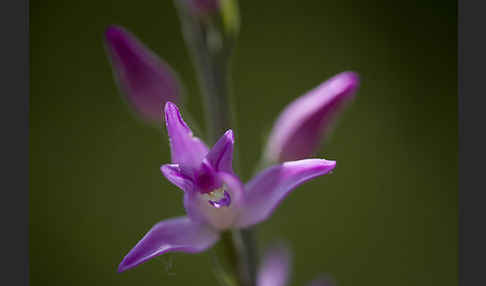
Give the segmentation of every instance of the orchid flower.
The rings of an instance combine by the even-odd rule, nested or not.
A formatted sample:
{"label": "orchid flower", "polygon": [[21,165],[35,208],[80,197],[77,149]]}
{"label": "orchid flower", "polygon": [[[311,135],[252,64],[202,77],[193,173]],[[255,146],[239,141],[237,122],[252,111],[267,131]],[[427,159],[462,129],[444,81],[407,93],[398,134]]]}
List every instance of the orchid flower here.
{"label": "orchid flower", "polygon": [[268,162],[279,162],[302,159],[312,156],[322,140],[328,135],[331,125],[335,120],[337,115],[352,98],[359,85],[359,79],[358,75],[352,72],[343,72],[326,81],[304,95],[296,99],[285,108],[279,116],[269,136],[264,153],[265,160]]}
{"label": "orchid flower", "polygon": [[310,159],[287,162],[272,166],[262,171],[244,185],[233,172],[232,163],[234,139],[233,132],[229,129],[210,150],[199,138],[194,137],[191,130],[184,121],[176,105],[168,101],[165,106],[165,120],[170,142],[172,164],[161,165],[161,171],[166,178],[184,192],[184,205],[187,215],[162,221],[156,224],[135,246],[124,258],[118,268],[120,272],[136,266],[156,256],[169,252],[178,252],[195,253],[204,251],[218,241],[222,231],[231,229],[246,228],[266,220],[285,197],[298,186],[311,179],[329,173],[335,166],[335,162],[322,159]]}
{"label": "orchid flower", "polygon": [[125,95],[129,103],[142,119],[146,121],[159,123],[162,117],[162,108],[167,101],[172,101],[179,102],[181,95],[181,88],[176,75],[170,67],[139,41],[132,34],[120,27],[114,26],[109,26],[105,33],[105,42],[115,76],[120,88]]}
{"label": "orchid flower", "polygon": [[[266,251],[257,275],[257,281],[256,286],[286,286],[289,279],[290,261],[291,263],[290,251],[282,245],[277,245]],[[332,286],[336,284],[328,277],[322,276],[311,281],[308,285],[311,286]]]}

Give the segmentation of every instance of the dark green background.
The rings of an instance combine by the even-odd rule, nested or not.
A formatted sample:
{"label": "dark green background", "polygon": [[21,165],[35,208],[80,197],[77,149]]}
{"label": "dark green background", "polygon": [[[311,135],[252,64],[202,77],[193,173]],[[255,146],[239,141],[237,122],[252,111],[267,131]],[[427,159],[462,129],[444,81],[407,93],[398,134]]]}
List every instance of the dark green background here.
{"label": "dark green background", "polygon": [[[457,285],[457,114],[456,1],[365,1],[341,0],[337,1],[240,1],[242,26],[234,61],[234,100],[238,122],[236,138],[240,154],[241,177],[247,180],[261,150],[264,136],[281,109],[294,98],[344,69],[360,72],[362,84],[354,104],[344,113],[332,136],[318,156],[338,160],[335,173],[307,183],[289,196],[271,219],[258,227],[261,248],[282,237],[291,245],[294,255],[292,285],[303,285],[321,272],[332,274],[340,285]],[[183,214],[182,193],[163,178],[158,166],[169,161],[169,150],[163,130],[145,125],[134,117],[117,92],[103,46],[102,34],[106,26],[113,23],[125,26],[168,62],[182,77],[189,95],[187,108],[199,122],[203,116],[193,69],[183,42],[175,9],[171,1],[60,1],[30,1],[31,65],[30,136],[30,269],[32,285],[196,285],[215,285],[209,255],[168,254],[122,274],[115,273],[118,263],[150,227],[160,220]]]}

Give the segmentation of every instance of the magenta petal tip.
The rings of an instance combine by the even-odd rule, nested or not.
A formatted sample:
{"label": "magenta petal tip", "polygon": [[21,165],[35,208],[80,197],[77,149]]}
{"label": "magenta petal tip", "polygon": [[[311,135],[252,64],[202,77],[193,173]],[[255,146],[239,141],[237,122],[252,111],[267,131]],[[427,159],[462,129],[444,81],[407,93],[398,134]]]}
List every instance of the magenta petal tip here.
{"label": "magenta petal tip", "polygon": [[234,134],[232,130],[230,129],[228,129],[224,134],[223,136],[227,137],[233,144],[234,142]]}
{"label": "magenta petal tip", "polygon": [[165,104],[164,110],[166,125],[169,125],[171,120],[173,120],[177,121],[185,128],[189,129],[189,128],[185,122],[184,122],[180,113],[180,111],[176,104],[168,100]]}

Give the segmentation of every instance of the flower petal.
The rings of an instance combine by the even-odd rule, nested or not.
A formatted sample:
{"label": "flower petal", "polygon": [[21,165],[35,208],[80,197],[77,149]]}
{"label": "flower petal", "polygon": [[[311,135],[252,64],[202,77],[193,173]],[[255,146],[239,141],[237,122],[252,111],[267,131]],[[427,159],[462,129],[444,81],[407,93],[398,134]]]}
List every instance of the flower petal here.
{"label": "flower petal", "polygon": [[207,147],[199,138],[194,137],[191,130],[183,120],[178,108],[173,102],[167,102],[165,106],[165,118],[167,130],[169,136],[171,151],[172,163],[179,165],[183,172],[187,172],[189,170],[194,170],[198,168],[208,151]]}
{"label": "flower petal", "polygon": [[307,159],[297,161],[287,162],[268,168],[260,173],[245,185],[245,190],[243,199],[241,213],[236,225],[240,227],[247,227],[260,222],[268,218],[281,201],[289,192],[301,184],[311,179],[325,174],[331,171],[335,166],[335,161],[330,161],[322,159]]}
{"label": "flower petal", "polygon": [[225,191],[229,194],[231,202],[228,206],[216,207],[209,201],[205,195],[198,192],[186,192],[184,196],[184,204],[187,214],[192,220],[211,225],[214,228],[222,230],[232,227],[238,215],[240,210],[243,190],[243,186],[240,180],[232,174],[222,172],[217,174],[218,178],[225,185]]}
{"label": "flower petal", "polygon": [[191,178],[190,178],[183,174],[182,170],[180,169],[179,165],[175,164],[165,164],[160,167],[161,171],[166,178],[172,183],[184,191],[193,191],[194,189],[194,184]]}
{"label": "flower petal", "polygon": [[264,153],[265,159],[270,162],[280,162],[303,159],[311,156],[315,151],[328,132],[338,113],[346,103],[350,101],[358,87],[359,83],[358,75],[352,72],[343,72],[326,81],[306,94],[298,98],[287,106],[279,116],[270,134]]}
{"label": "flower petal", "polygon": [[288,249],[282,245],[279,245],[268,250],[265,254],[257,276],[257,286],[286,286],[289,276],[290,262],[290,253]]}
{"label": "flower petal", "polygon": [[167,252],[179,252],[194,253],[201,252],[212,246],[219,238],[219,234],[210,229],[206,225],[193,222],[187,217],[178,217],[160,222],[153,227],[136,245],[124,258],[118,267],[118,271],[121,272],[134,267],[154,257]]}
{"label": "flower petal", "polygon": [[181,89],[176,76],[171,68],[140,42],[130,33],[120,27],[114,26],[109,26],[105,33],[105,36],[107,49],[117,81],[128,100],[137,112],[143,119],[160,123],[162,116],[162,108],[166,101],[171,101],[178,102],[181,93]]}
{"label": "flower petal", "polygon": [[232,163],[234,146],[234,136],[232,130],[228,130],[216,143],[213,147],[209,152],[206,157],[216,171],[221,171],[231,173],[233,172],[232,167]]}

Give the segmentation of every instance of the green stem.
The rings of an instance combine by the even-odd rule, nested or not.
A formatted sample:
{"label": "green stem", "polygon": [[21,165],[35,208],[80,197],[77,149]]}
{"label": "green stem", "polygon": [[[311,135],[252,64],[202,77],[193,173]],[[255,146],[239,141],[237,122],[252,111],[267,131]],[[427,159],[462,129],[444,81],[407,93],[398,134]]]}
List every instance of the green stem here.
{"label": "green stem", "polygon": [[240,229],[240,234],[244,251],[245,261],[246,263],[243,270],[249,276],[248,285],[256,286],[257,264],[257,245],[255,235],[255,228]]}
{"label": "green stem", "polygon": [[204,99],[206,120],[208,132],[208,143],[212,144],[227,130],[231,128],[232,116],[230,100],[230,61],[233,48],[233,38],[228,37],[218,28],[218,24],[209,16],[201,17],[193,15],[183,1],[175,1],[181,20],[183,35],[190,52],[193,61],[195,65],[198,81]]}
{"label": "green stem", "polygon": [[218,53],[214,55],[209,54],[209,51],[202,52],[198,49],[198,53],[204,54],[197,57],[199,64],[198,72],[200,85],[203,91],[203,95],[205,99],[205,104],[207,120],[207,126],[209,137],[209,143],[213,144],[224,132],[232,127],[231,109],[229,100],[230,96],[229,85],[230,76],[229,61],[229,54],[223,53]]}
{"label": "green stem", "polygon": [[222,233],[220,242],[211,250],[215,255],[214,265],[213,269],[216,275],[218,280],[222,286],[252,286],[256,285],[255,264],[256,266],[254,253],[252,248],[255,244],[253,243],[252,232],[247,230],[230,230]]}
{"label": "green stem", "polygon": [[[226,35],[220,27],[217,21],[209,16],[203,17],[193,15],[183,1],[176,0],[175,3],[178,9],[181,21],[184,38],[189,49],[196,68],[199,83],[205,103],[207,128],[209,136],[207,142],[213,144],[227,130],[234,127],[234,119],[230,102],[231,56],[233,50],[234,40],[233,36]],[[224,257],[220,257],[220,261],[228,262],[232,278],[222,281],[233,281],[240,286],[256,286],[256,247],[253,230],[249,229],[235,230],[223,233],[221,241]],[[231,285],[234,282],[226,282]]]}

